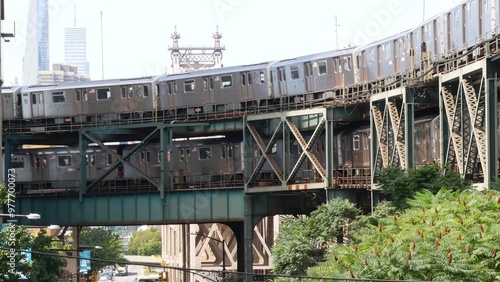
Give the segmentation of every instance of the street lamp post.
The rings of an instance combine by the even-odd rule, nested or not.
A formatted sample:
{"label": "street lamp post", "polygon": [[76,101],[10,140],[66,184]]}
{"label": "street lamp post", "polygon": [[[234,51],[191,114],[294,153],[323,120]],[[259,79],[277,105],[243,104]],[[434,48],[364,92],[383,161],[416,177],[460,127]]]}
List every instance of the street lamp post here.
{"label": "street lamp post", "polygon": [[222,276],[223,280],[226,274],[225,257],[225,244],[224,239],[220,240],[216,238],[211,237],[200,233],[188,233],[191,235],[198,235],[202,237],[207,237],[205,238],[211,239],[222,244],[222,267],[223,265],[222,274]]}
{"label": "street lamp post", "polygon": [[37,220],[41,218],[40,214],[33,213],[27,214],[29,215],[15,214],[8,214],[10,213],[5,214],[1,213],[3,214],[0,214],[0,217],[12,217],[10,218],[17,217],[25,217],[31,220]]}

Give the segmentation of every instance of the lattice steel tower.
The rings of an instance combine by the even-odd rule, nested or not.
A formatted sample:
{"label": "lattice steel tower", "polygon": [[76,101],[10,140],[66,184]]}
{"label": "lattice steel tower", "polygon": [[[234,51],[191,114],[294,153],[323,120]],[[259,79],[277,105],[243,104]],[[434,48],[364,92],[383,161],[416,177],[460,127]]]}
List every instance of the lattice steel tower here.
{"label": "lattice steel tower", "polygon": [[222,38],[222,34],[218,30],[218,25],[212,37],[214,39],[215,43],[213,47],[201,46],[179,47],[178,41],[180,38],[180,33],[177,32],[177,27],[175,27],[174,32],[170,35],[173,40],[173,45],[167,50],[171,51],[172,67],[173,73],[181,73],[204,69],[218,68],[222,67],[222,52],[226,47],[220,45],[220,39]]}

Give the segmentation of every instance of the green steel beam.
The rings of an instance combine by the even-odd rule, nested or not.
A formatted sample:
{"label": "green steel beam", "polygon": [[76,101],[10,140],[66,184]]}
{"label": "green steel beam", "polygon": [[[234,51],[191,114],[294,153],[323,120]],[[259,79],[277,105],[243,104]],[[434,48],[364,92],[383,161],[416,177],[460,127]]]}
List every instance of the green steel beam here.
{"label": "green steel beam", "polygon": [[[244,188],[238,189],[188,190],[180,191],[170,191],[163,201],[158,193],[116,194],[110,195],[100,194],[83,196],[83,201],[79,201],[79,195],[69,196],[16,197],[16,213],[22,214],[35,213],[42,214],[41,219],[35,223],[41,226],[56,224],[63,226],[85,226],[116,225],[161,224],[196,223],[243,221],[244,215]],[[32,225],[33,221],[27,220],[23,221],[19,224]]]}

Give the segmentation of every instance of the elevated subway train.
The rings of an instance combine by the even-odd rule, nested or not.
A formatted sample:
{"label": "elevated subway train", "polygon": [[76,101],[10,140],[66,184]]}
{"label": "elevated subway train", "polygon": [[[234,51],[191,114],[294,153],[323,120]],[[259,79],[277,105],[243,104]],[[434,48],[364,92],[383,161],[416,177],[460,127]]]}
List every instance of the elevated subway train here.
{"label": "elevated subway train", "polygon": [[320,53],[291,59],[188,73],[137,78],[29,86],[3,89],[3,101],[5,110],[2,117],[4,121],[24,120],[29,124],[43,119],[45,124],[83,123],[153,116],[173,120],[177,118],[187,119],[191,115],[200,114],[215,115],[219,113],[286,109],[291,105],[305,105],[319,103],[325,100],[334,100],[342,103],[357,102],[368,99],[370,94],[386,87],[401,85],[407,80],[423,76],[429,77],[448,67],[450,63],[457,65],[473,59],[497,52],[500,23],[500,0],[468,0],[455,7],[435,16],[414,28],[386,38],[356,47]]}
{"label": "elevated subway train", "polygon": [[[156,118],[160,121],[181,119],[188,120],[191,116],[204,115],[216,117],[222,113],[238,113],[285,110],[299,106],[323,105],[325,101],[333,101],[341,104],[367,101],[369,95],[387,88],[404,85],[405,81],[424,76],[431,77],[451,64],[455,67],[468,61],[498,52],[500,20],[500,0],[466,0],[459,5],[428,20],[414,28],[381,40],[351,48],[331,51],[284,60],[180,74],[121,79],[2,88],[4,133],[14,132],[11,125],[25,126],[77,124],[83,126],[120,120]],[[369,181],[369,130],[366,126],[347,130],[337,135],[335,149],[337,153],[335,167],[339,185],[350,185],[353,177],[361,175]],[[207,159],[200,158],[199,148],[193,142],[183,152],[177,146],[172,155],[178,187],[198,187],[193,183],[210,181],[214,179],[229,179],[229,173],[241,174],[244,168],[234,163],[231,170],[225,171],[219,157]],[[36,155],[43,155],[44,151],[29,150],[16,152],[16,156],[23,152],[26,171],[18,170],[32,176],[32,181],[40,180],[52,187],[55,181],[63,181],[66,175],[71,187],[78,179],[78,158],[75,148],[59,148],[49,152],[57,150],[75,151],[75,155],[68,153],[74,161],[69,168],[54,161],[60,158],[54,153],[47,157],[44,173],[43,160],[36,161]],[[429,135],[421,134],[422,142],[415,140],[415,152],[425,149],[426,154],[416,153],[422,160],[415,160],[416,165],[439,161],[438,131],[434,131],[437,119],[432,119],[434,125],[428,125]],[[154,179],[158,173],[158,164],[147,163],[147,159],[154,159],[151,145],[151,154],[136,152],[130,162],[135,162]],[[142,182],[140,173],[126,166],[107,176],[106,181],[120,180]],[[309,168],[306,160],[296,181],[313,181],[318,176]],[[104,152],[96,151],[101,157],[102,167],[96,167],[96,173],[110,167],[107,163],[115,163]],[[264,180],[273,179],[272,169],[264,166],[259,177]],[[318,142],[316,152],[319,160],[324,164],[324,154],[320,154],[322,146]],[[87,166],[92,164],[92,153],[87,152]],[[53,162],[54,173],[48,172],[49,162]],[[88,180],[93,180],[92,169],[88,168]],[[283,151],[276,147],[276,159]],[[199,171],[191,167],[203,167],[209,170]],[[419,135],[418,130],[425,131],[416,126],[415,136]],[[234,145],[234,155],[241,156]],[[253,159],[261,158],[256,150]],[[234,140],[237,145],[242,140]],[[219,149],[219,154],[227,150]],[[193,166],[195,160],[201,162]]]}
{"label": "elevated subway train", "polygon": [[[174,189],[191,189],[243,187],[245,183],[244,166],[251,166],[254,170],[262,155],[256,143],[250,150],[250,154],[245,155],[242,140],[222,139],[205,139],[174,141],[172,149],[167,155]],[[77,192],[79,187],[81,162],[85,161],[87,184],[91,183],[113,167],[117,157],[96,146],[89,146],[84,154],[80,154],[77,147],[57,147],[19,150],[11,155],[11,168],[15,168],[17,185],[21,194]],[[334,136],[334,148],[331,152],[334,164],[335,185],[346,188],[370,185],[370,135],[368,126],[362,126],[343,131]],[[161,175],[162,153],[159,144],[145,144],[127,158],[128,163],[113,170],[93,189],[94,193],[106,193],[110,189],[121,189],[128,192],[145,191],[145,187],[156,189],[146,178],[159,184]],[[439,161],[439,119],[435,117],[416,118],[414,131],[415,141],[415,162],[417,166]],[[301,146],[294,140],[286,153],[281,142],[276,142],[270,153],[272,158],[279,163],[283,162],[285,154],[291,163],[296,163],[301,153]],[[297,183],[313,183],[322,181],[310,161],[304,161],[293,181]],[[254,184],[279,185],[281,184],[267,162],[259,172]],[[326,158],[325,137],[318,138],[311,151],[322,165],[326,167]],[[119,155],[124,156],[129,154],[135,145],[111,147]]]}

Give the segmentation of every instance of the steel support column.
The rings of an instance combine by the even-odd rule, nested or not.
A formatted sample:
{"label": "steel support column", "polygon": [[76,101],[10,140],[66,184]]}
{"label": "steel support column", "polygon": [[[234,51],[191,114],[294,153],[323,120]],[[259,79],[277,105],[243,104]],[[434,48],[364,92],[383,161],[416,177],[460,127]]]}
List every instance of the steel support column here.
{"label": "steel support column", "polygon": [[375,176],[377,171],[390,166],[399,167],[403,169],[408,169],[413,168],[414,164],[413,148],[414,106],[414,93],[412,89],[406,87],[403,87],[373,95],[370,99],[370,109],[371,113],[370,118],[371,137],[372,185],[376,182]]}
{"label": "steel support column", "polygon": [[497,176],[496,167],[497,160],[496,151],[496,133],[497,123],[496,119],[497,105],[496,82],[494,65],[489,60],[485,59],[466,66],[450,73],[440,75],[440,112],[445,114],[441,117],[442,130],[441,134],[443,162],[455,166],[457,171],[465,178],[469,179],[476,183],[482,183],[486,186]]}

